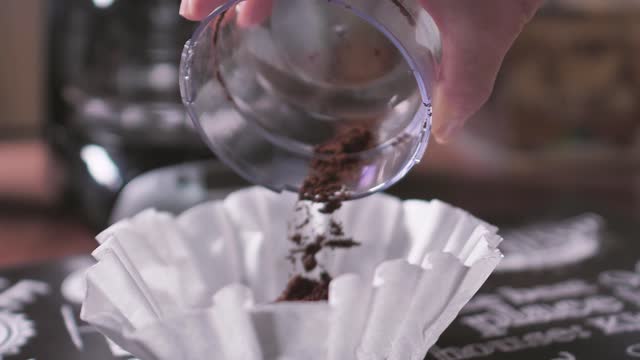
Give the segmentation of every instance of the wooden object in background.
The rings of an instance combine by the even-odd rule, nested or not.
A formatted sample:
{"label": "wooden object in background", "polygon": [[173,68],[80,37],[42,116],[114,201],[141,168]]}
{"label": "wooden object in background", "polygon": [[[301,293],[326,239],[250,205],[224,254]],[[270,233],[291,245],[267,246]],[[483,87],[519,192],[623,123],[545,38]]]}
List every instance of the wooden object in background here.
{"label": "wooden object in background", "polygon": [[0,139],[17,134],[35,134],[42,121],[44,113],[44,44],[43,39],[44,35],[45,17],[44,9],[45,1],[41,0],[1,0],[2,9],[0,11],[0,38],[2,42],[2,49],[0,56]]}
{"label": "wooden object in background", "polygon": [[640,7],[638,11],[582,16],[551,16],[539,17],[527,27],[508,55],[502,70],[496,87],[492,106],[499,114],[492,119],[491,131],[501,142],[514,148],[534,151],[564,148],[568,143],[609,148],[613,151],[623,151],[640,145],[640,64]]}

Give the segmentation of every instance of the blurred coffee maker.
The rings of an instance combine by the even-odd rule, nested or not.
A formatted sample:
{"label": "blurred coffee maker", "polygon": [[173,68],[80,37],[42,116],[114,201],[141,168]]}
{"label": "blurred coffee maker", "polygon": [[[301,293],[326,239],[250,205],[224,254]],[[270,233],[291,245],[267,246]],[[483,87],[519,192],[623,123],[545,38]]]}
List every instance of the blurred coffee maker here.
{"label": "blurred coffee maker", "polygon": [[148,170],[212,156],[196,135],[186,117],[180,100],[178,82],[178,68],[182,46],[192,31],[193,25],[178,16],[179,0],[51,0],[49,6],[49,104],[51,112],[46,132],[49,143],[65,167],[67,178],[66,200],[74,202],[88,222],[99,228],[106,223],[118,193],[132,179]]}

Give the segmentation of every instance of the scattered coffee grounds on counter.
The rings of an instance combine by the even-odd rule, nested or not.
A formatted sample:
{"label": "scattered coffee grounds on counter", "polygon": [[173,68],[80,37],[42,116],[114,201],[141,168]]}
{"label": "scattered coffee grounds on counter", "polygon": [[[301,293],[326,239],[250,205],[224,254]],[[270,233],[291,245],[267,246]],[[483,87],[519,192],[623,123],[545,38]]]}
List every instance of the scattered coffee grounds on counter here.
{"label": "scattered coffee grounds on counter", "polygon": [[292,301],[324,301],[328,300],[329,292],[329,285],[331,278],[327,273],[323,273],[320,280],[315,280],[298,275],[291,278],[281,296],[275,302]]}

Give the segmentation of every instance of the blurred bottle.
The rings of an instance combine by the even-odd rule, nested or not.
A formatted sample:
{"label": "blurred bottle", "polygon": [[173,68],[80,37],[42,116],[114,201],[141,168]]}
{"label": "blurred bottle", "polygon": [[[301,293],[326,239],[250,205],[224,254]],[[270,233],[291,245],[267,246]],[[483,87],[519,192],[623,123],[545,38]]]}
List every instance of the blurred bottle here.
{"label": "blurred bottle", "polygon": [[47,138],[66,169],[68,200],[75,200],[89,222],[101,227],[108,217],[115,198],[124,185],[141,173],[159,167],[211,156],[192,129],[186,117],[180,99],[178,81],[178,68],[182,46],[194,27],[178,16],[179,0],[53,0],[50,5],[49,49],[50,83],[50,116],[46,132]]}

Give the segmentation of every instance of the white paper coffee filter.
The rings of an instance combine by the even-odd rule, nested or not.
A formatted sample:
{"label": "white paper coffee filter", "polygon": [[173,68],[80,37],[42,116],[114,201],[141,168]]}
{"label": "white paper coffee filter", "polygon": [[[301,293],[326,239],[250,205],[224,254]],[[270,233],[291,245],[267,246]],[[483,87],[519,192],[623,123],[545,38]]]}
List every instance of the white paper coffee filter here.
{"label": "white paper coffee filter", "polygon": [[[501,257],[497,229],[461,210],[439,201],[400,200],[391,196],[379,194],[345,204],[333,219],[343,224],[345,233],[363,245],[347,250],[324,250],[320,255],[321,261],[335,278],[330,285],[329,302],[273,302],[285,287],[292,271],[292,264],[286,259],[290,246],[287,223],[297,202],[294,194],[275,194],[259,188],[249,188],[232,194],[223,201],[216,201],[197,206],[176,217],[152,209],[110,227],[98,236],[99,246],[93,254],[99,262],[87,272],[87,295],[83,305],[82,318],[91,323],[119,345],[141,359],[336,360],[355,359],[420,360],[495,268]],[[313,227],[329,226],[321,221]]]}

